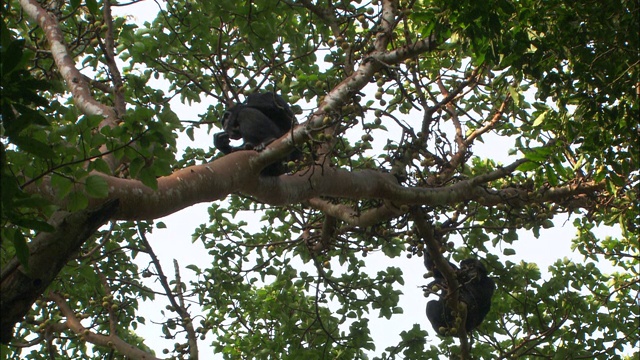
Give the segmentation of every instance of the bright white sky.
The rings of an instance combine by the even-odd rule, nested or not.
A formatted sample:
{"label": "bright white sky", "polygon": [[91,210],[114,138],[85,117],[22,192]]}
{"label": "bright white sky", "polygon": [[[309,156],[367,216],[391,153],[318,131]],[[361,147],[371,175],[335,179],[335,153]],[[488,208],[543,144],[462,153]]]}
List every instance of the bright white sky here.
{"label": "bright white sky", "polygon": [[[390,320],[379,318],[376,311],[370,314],[370,326],[377,350],[375,354],[380,354],[386,347],[396,345],[400,339],[397,334],[404,330],[408,330],[417,322],[432,335],[434,333],[425,315],[426,300],[423,296],[420,286],[428,282],[421,276],[425,271],[421,258],[407,259],[403,256],[392,260],[378,252],[367,256],[368,272],[373,275],[378,271],[389,266],[400,267],[405,275],[405,284],[401,289],[404,294],[401,298],[399,306],[404,309],[405,314],[393,316]],[[197,204],[159,220],[167,225],[167,229],[156,229],[148,237],[167,274],[173,274],[173,259],[180,263],[182,280],[187,283],[193,278],[191,270],[186,269],[185,265],[194,264],[202,268],[210,266],[212,260],[200,242],[192,243],[191,238],[194,229],[201,224],[208,222],[207,208],[210,204]],[[532,233],[525,231],[518,232],[521,240],[510,246],[516,250],[516,254],[505,258],[518,264],[521,260],[538,264],[544,276],[548,277],[547,267],[565,256],[577,262],[585,260],[578,254],[572,253],[570,249],[572,239],[576,232],[571,225],[572,219],[556,217],[554,221],[556,227],[541,231],[540,239],[535,239]],[[150,346],[160,355],[163,348],[172,349],[174,341],[165,340],[159,326],[148,325],[164,321],[160,312],[168,303],[157,301],[140,307],[140,315],[147,318],[147,326],[142,326],[137,333],[147,339]],[[490,139],[485,135],[485,143],[474,144],[474,154],[480,157],[488,157],[507,165],[515,159],[506,155],[513,143],[504,143],[505,139]],[[151,1],[145,1],[128,7],[114,8],[114,14],[134,14],[136,22],[141,26],[146,21],[152,22],[158,9],[157,4]],[[209,99],[204,98],[205,103],[186,105],[181,104],[177,101],[172,102],[171,106],[181,119],[194,120],[206,111]],[[181,150],[187,146],[208,148],[212,146],[212,135],[206,133],[206,126],[195,132],[196,138],[194,142],[184,135],[177,140]],[[206,359],[207,349],[212,337],[208,336],[206,340],[199,343],[202,358]],[[599,235],[618,235],[617,229],[607,228],[595,232]],[[260,231],[258,220],[248,221],[253,231]],[[140,267],[146,267],[148,261],[141,256],[136,261]],[[167,83],[160,80],[156,83],[159,88],[166,87]],[[607,264],[601,264],[600,269],[604,272],[611,267]],[[503,253],[501,247],[492,252],[498,254]],[[428,340],[438,343],[437,337],[433,336]],[[310,107],[299,103],[304,110]],[[451,238],[455,241],[460,244],[460,239]],[[498,290],[495,296],[503,296]],[[310,273],[316,272],[310,268]]]}

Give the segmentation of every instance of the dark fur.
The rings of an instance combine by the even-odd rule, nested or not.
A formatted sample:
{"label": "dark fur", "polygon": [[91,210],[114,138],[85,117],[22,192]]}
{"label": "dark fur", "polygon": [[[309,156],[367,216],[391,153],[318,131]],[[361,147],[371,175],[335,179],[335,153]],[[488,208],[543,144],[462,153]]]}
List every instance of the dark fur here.
{"label": "dark fur", "polygon": [[[239,104],[232,107],[225,112],[222,119],[223,132],[214,134],[214,146],[225,154],[241,150],[250,150],[261,151],[270,143],[286,134],[292,127],[295,122],[295,116],[283,98],[273,93],[257,93],[249,95],[244,104]],[[278,176],[285,172],[286,168],[281,161],[268,166],[263,170],[262,175],[271,176]],[[230,139],[243,140],[243,144],[236,147],[230,145]],[[296,150],[286,160],[297,160],[300,156],[300,152]]]}
{"label": "dark fur", "polygon": [[[283,135],[282,131],[278,127],[273,121],[259,110],[243,105],[238,105],[225,112],[222,121],[223,132],[214,135],[214,145],[225,154],[241,150],[253,150],[260,151],[271,142]],[[235,147],[230,146],[229,139],[236,140],[241,139],[244,141],[242,145]]]}
{"label": "dark fur", "polygon": [[270,92],[264,93],[255,93],[248,96],[245,105],[259,110],[268,117],[276,124],[283,134],[289,131],[295,123],[295,117],[288,104],[280,96]]}
{"label": "dark fur", "polygon": [[[495,290],[495,282],[488,276],[488,272],[485,266],[477,259],[466,259],[460,262],[460,268],[450,263],[456,274],[459,283],[458,294],[459,300],[463,302],[467,305],[467,314],[465,324],[466,333],[470,333],[474,329],[480,325],[490,310],[491,300]],[[428,302],[426,309],[427,316],[435,331],[442,336],[452,335],[441,331],[441,328],[449,329],[456,326],[455,321],[456,316],[452,314],[452,310],[446,304],[445,300],[447,285],[442,273],[433,267],[433,262],[429,259],[428,254],[425,254],[425,265],[429,271],[434,271],[434,281],[428,286],[431,287],[437,285],[445,290],[438,300],[433,300]]]}

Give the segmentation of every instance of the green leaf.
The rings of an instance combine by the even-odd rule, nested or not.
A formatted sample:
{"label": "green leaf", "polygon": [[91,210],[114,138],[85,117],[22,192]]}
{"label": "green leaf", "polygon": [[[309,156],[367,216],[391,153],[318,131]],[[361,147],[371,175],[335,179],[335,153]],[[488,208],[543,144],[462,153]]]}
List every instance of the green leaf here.
{"label": "green leaf", "polygon": [[83,194],[84,193],[78,191],[74,191],[69,194],[68,198],[69,202],[68,203],[68,207],[70,211],[77,211],[85,209],[88,205],[88,200],[87,196]]}
{"label": "green leaf", "polygon": [[201,271],[196,265],[190,264],[185,266],[186,268],[191,270],[195,272],[196,274],[200,274],[201,272]]}
{"label": "green leaf", "polygon": [[504,235],[503,237],[506,242],[511,243],[516,240],[518,240],[518,234],[516,230],[512,228],[510,228]]}
{"label": "green leaf", "polygon": [[149,168],[145,168],[141,170],[139,174],[138,179],[142,181],[143,184],[155,190],[157,189],[157,177],[156,177],[154,172]]}
{"label": "green leaf", "polygon": [[538,239],[540,236],[540,226],[534,226],[531,230],[531,231],[536,239]]}
{"label": "green leaf", "polygon": [[[160,119],[162,123],[172,123],[179,124],[180,120],[176,113],[166,106],[163,111],[158,114],[158,118]],[[150,116],[154,114],[150,113]]]}
{"label": "green leaf", "polygon": [[523,172],[527,172],[538,168],[542,165],[540,163],[532,161],[530,161],[522,164],[517,167],[517,170]]}
{"label": "green leaf", "polygon": [[[19,198],[15,199],[15,206],[21,206],[35,208],[41,208],[50,205],[51,203],[50,201],[45,199],[38,196],[25,196],[27,197]],[[23,196],[24,194],[20,192],[18,196]],[[6,187],[1,190],[6,191]],[[13,189],[10,190],[13,191]]]}
{"label": "green leaf", "polygon": [[108,164],[101,158],[97,158],[91,162],[92,166],[93,169],[99,172],[106,174],[111,174],[111,170]]}
{"label": "green leaf", "polygon": [[99,124],[103,121],[104,117],[100,115],[86,115],[82,118],[86,125],[89,129],[92,129],[99,126]]}
{"label": "green leaf", "polygon": [[98,175],[91,175],[86,178],[85,183],[85,189],[88,195],[95,198],[104,198],[108,196],[109,192],[109,187],[107,181],[102,177]]}
{"label": "green leaf", "polygon": [[96,0],[86,0],[86,5],[90,12],[94,15],[99,15],[98,5]]}
{"label": "green leaf", "polygon": [[514,105],[519,106],[520,104],[520,99],[519,94],[516,88],[509,86],[508,89],[509,94],[510,94],[512,99],[514,103]]}
{"label": "green leaf", "polygon": [[65,197],[73,188],[73,182],[68,178],[60,175],[54,172],[51,176],[51,184],[53,188],[57,190],[57,195],[61,197]]}
{"label": "green leaf", "polygon": [[551,166],[547,165],[546,167],[545,165],[545,172],[547,176],[547,181],[553,186],[557,186],[559,182],[558,179],[557,173],[556,172]]}
{"label": "green leaf", "polygon": [[617,175],[616,173],[610,172],[608,175],[608,180],[609,180],[618,187],[622,187],[625,186],[625,179]]}
{"label": "green leaf", "polygon": [[143,169],[146,164],[143,158],[140,157],[136,157],[131,160],[129,167],[129,171],[131,176],[135,178],[139,176],[141,169]]}
{"label": "green leaf", "polygon": [[552,152],[553,150],[547,147],[538,147],[536,148],[532,148],[528,150],[530,151],[525,152],[525,158],[529,160],[542,162],[546,161],[548,157]]}
{"label": "green leaf", "polygon": [[46,222],[34,219],[17,219],[13,221],[16,225],[37,231],[50,232],[54,231],[55,229],[53,226]]}
{"label": "green leaf", "polygon": [[548,111],[547,109],[546,111],[542,112],[534,121],[533,126],[536,127],[537,127],[543,123],[547,115]]}
{"label": "green leaf", "polygon": [[516,255],[516,251],[514,249],[510,248],[506,248],[503,250],[503,254],[506,256]]}
{"label": "green leaf", "polygon": [[12,41],[8,46],[2,53],[1,73],[3,77],[8,75],[12,71],[15,69],[22,59],[23,51],[25,40],[21,39]]}
{"label": "green leaf", "polygon": [[50,146],[38,140],[28,137],[21,136],[11,137],[10,141],[21,149],[27,152],[40,157],[48,159],[51,159],[55,157],[55,154],[52,150]]}
{"label": "green leaf", "polygon": [[[19,104],[14,104],[14,106],[18,111],[22,115],[19,117],[19,121],[26,123],[25,127],[29,125],[33,125],[48,126],[50,125],[46,118],[42,114],[41,112]],[[44,98],[36,95],[29,90],[29,95],[21,94],[25,97],[29,97],[34,103],[36,103],[41,106],[45,106],[47,104],[47,100]]]}
{"label": "green leaf", "polygon": [[13,234],[13,243],[16,252],[16,256],[21,264],[29,271],[28,262],[30,254],[26,239],[20,230],[15,230]]}
{"label": "green leaf", "polygon": [[552,159],[553,165],[553,169],[556,173],[558,178],[562,178],[566,179],[570,176],[568,173],[567,168],[565,168],[558,157],[553,157]]}

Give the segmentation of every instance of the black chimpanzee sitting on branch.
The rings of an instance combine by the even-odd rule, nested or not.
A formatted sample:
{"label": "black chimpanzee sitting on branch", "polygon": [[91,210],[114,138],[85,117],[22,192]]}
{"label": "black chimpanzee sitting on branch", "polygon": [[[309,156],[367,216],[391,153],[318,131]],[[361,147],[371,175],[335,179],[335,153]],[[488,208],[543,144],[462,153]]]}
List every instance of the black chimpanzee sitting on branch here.
{"label": "black chimpanzee sitting on branch", "polygon": [[[295,117],[289,106],[282,97],[274,93],[267,92],[251,94],[244,103],[236,105],[228,109],[224,114],[221,122],[223,131],[218,133],[214,134],[214,146],[225,154],[241,150],[250,150],[261,151],[270,143],[290,131],[295,123]],[[285,168],[281,161],[267,167],[262,171],[262,175],[273,176],[281,175],[285,172]],[[236,147],[230,145],[230,139],[243,140],[243,144]],[[301,153],[297,150],[289,156],[288,160],[297,160]]]}
{"label": "black chimpanzee sitting on branch", "polygon": [[446,302],[448,295],[454,291],[458,291],[458,299],[466,304],[467,310],[465,329],[468,334],[481,323],[490,310],[492,296],[495,290],[495,282],[488,275],[487,269],[479,260],[470,258],[460,261],[460,268],[449,262],[459,284],[458,289],[450,289],[441,271],[436,268],[427,251],[425,251],[424,263],[427,270],[433,272],[434,280],[427,286],[429,290],[437,293],[441,291],[438,300],[429,301],[426,308],[427,316],[435,331],[442,336],[457,336],[462,320],[455,320],[460,317],[459,309],[451,309]]}

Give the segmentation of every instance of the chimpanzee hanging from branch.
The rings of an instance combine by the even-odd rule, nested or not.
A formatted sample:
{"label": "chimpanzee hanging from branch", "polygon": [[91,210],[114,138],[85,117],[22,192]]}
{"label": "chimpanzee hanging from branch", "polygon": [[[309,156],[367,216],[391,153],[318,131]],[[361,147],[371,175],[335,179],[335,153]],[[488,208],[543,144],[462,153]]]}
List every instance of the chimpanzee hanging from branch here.
{"label": "chimpanzee hanging from branch", "polygon": [[[437,234],[432,223],[428,219],[423,209],[415,206],[411,211],[415,226],[425,247],[421,251],[424,255],[424,264],[435,280],[425,287],[425,293],[438,295],[438,299],[429,301],[426,308],[427,317],[435,331],[441,336],[454,336],[459,337],[466,348],[467,340],[466,335],[480,325],[490,310],[492,297],[496,287],[494,280],[489,277],[487,269],[478,259],[470,258],[461,261],[459,267],[445,259],[442,254],[441,234]],[[441,225],[440,229],[456,226],[455,222],[451,219]]]}
{"label": "chimpanzee hanging from branch", "polygon": [[437,333],[442,336],[457,336],[462,322],[459,309],[451,309],[446,300],[454,290],[458,292],[458,300],[466,304],[466,312],[465,329],[468,334],[481,323],[490,310],[491,300],[495,290],[495,282],[488,275],[487,269],[479,260],[471,258],[460,261],[460,268],[453,264],[449,263],[458,281],[458,289],[450,289],[442,273],[436,268],[434,263],[431,259],[428,251],[424,251],[424,266],[434,274],[434,280],[427,286],[428,290],[437,294],[440,299],[429,301],[426,308],[427,317]]}

